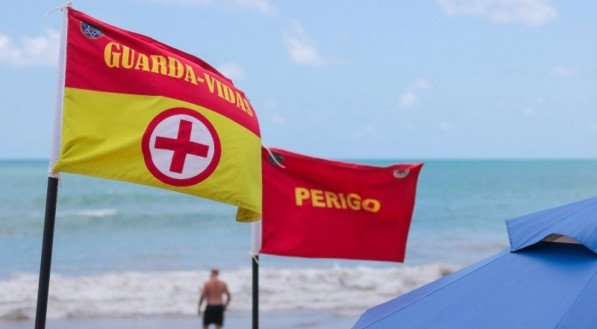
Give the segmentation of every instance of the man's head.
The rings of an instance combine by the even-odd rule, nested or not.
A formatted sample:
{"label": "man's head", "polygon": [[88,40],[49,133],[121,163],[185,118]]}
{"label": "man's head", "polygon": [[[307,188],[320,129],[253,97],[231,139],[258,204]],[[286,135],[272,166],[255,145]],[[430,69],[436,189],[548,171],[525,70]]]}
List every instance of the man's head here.
{"label": "man's head", "polygon": [[213,277],[217,277],[219,273],[219,269],[217,268],[212,268],[211,271],[211,276]]}

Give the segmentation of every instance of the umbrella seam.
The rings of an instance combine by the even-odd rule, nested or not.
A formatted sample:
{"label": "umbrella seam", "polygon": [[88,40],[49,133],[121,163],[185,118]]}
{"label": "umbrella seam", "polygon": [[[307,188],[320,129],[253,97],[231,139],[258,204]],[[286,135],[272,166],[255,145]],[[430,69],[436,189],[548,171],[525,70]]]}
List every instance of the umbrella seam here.
{"label": "umbrella seam", "polygon": [[597,272],[595,272],[592,277],[590,281],[589,279],[587,283],[585,286],[578,295],[574,301],[570,306],[564,315],[558,323],[555,328],[555,329],[560,328],[565,319],[566,319],[572,310],[573,308],[578,302],[583,292],[584,292],[591,282],[593,282],[597,276]]}
{"label": "umbrella seam", "polygon": [[[508,235],[510,242],[511,247],[511,251],[517,251],[526,247],[530,246],[529,242],[533,240],[536,236],[541,235],[557,224],[575,214],[581,211],[594,204],[597,204],[597,200],[585,206],[572,212],[566,216],[560,219],[556,222],[543,229],[538,233],[524,240],[523,243],[519,244],[520,245],[524,245],[524,247],[520,247],[516,249],[513,249],[514,247],[512,243],[512,238],[511,234],[508,234]],[[554,232],[550,232],[553,234],[560,234],[562,233]],[[540,238],[544,239],[547,235]],[[508,232],[509,228],[507,223]],[[569,235],[561,234],[567,236]]]}
{"label": "umbrella seam", "polygon": [[491,264],[499,259],[503,257],[496,257],[503,254],[508,254],[503,252],[499,252],[494,259],[488,262],[481,266],[480,266],[459,278],[445,285],[440,288],[433,291],[423,296],[403,307],[398,309],[375,321],[368,324],[361,328],[367,328],[402,310],[407,308],[432,295],[460,280],[461,279],[466,277]]}

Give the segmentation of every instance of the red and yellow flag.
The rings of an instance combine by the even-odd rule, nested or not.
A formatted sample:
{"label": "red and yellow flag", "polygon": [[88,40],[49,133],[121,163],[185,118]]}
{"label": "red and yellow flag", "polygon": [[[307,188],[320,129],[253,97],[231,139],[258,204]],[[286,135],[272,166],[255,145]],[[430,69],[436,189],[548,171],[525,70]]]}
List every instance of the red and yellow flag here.
{"label": "red and yellow flag", "polygon": [[261,184],[261,146],[259,124],[255,113],[248,99],[232,82],[211,66],[200,59],[145,36],[112,26],[68,7],[66,33],[64,95],[62,100],[59,156],[51,171],[67,172],[148,185],[217,200],[238,206],[237,221],[253,221],[260,218],[262,189]]}

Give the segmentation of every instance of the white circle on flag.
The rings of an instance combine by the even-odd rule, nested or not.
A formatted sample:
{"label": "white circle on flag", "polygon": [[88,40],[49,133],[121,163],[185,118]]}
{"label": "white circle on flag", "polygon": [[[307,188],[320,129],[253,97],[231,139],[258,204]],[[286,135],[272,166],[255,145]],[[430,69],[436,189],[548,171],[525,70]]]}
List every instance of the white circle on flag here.
{"label": "white circle on flag", "polygon": [[184,186],[194,185],[211,174],[219,162],[220,150],[219,139],[213,127],[207,119],[194,110],[179,108],[174,108],[161,113],[150,122],[143,139],[143,152],[147,166],[154,176],[160,180],[171,185]]}

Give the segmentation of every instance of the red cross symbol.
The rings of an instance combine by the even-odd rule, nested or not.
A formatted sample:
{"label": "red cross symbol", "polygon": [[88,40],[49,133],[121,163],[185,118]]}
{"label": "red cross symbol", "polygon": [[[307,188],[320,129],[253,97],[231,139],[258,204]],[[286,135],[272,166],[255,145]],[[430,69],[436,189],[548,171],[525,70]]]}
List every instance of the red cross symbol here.
{"label": "red cross symbol", "polygon": [[157,137],[155,141],[155,148],[160,149],[166,149],[174,152],[170,166],[170,171],[182,174],[187,155],[194,155],[202,157],[207,157],[209,148],[209,146],[191,141],[191,135],[193,123],[190,121],[180,120],[177,138]]}
{"label": "red cross symbol", "polygon": [[208,119],[195,110],[183,108],[171,108],[160,113],[150,122],[143,136],[141,146],[146,167],[153,176],[164,183],[175,186],[189,186],[197,184],[211,175],[218,165],[221,154],[221,144],[216,131]]}

